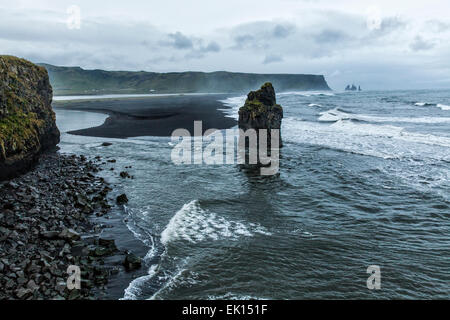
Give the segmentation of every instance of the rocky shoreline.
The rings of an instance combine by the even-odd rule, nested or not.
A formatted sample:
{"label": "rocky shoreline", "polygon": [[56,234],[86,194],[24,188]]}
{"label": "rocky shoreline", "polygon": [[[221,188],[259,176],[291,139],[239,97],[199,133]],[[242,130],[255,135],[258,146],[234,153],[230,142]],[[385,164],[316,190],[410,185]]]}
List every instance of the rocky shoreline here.
{"label": "rocky shoreline", "polygon": [[[107,215],[111,207],[108,201],[108,194],[111,190],[106,181],[96,174],[101,170],[102,160],[98,157],[90,160],[83,156],[67,155],[51,152],[42,155],[35,169],[20,177],[0,184],[0,262],[0,284],[3,289],[0,293],[0,299],[99,299],[109,279],[120,272],[139,268],[141,264],[140,258],[126,252],[122,252],[117,249],[114,239],[101,237],[100,232],[105,227],[95,222],[93,217]],[[70,275],[67,271],[69,266],[76,266],[80,268],[81,288],[69,290],[67,282]]]}

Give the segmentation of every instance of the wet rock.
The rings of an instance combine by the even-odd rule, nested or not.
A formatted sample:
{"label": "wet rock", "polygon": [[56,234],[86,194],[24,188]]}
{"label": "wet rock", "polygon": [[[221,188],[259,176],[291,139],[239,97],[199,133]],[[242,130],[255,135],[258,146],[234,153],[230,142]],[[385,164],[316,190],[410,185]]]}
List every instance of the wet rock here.
{"label": "wet rock", "polygon": [[116,243],[115,245],[115,240],[113,239],[99,238],[98,242],[100,246],[107,248],[114,251],[117,250]]}
{"label": "wet rock", "polygon": [[65,229],[59,233],[58,236],[60,238],[65,240],[72,241],[78,240],[80,239],[80,235],[75,231],[72,229]]}
{"label": "wet rock", "polygon": [[123,205],[127,203],[128,203],[129,200],[128,199],[126,195],[127,194],[121,194],[123,195],[119,195],[116,199],[117,204],[119,205]]}
{"label": "wet rock", "polygon": [[103,148],[104,147],[107,147],[112,145],[113,144],[109,142],[106,142],[102,143]]}
{"label": "wet rock", "polygon": [[27,284],[27,288],[33,292],[37,291],[39,290],[39,286],[36,284],[34,280],[30,280]]}
{"label": "wet rock", "polygon": [[21,299],[25,299],[31,296],[32,295],[32,291],[29,289],[25,288],[21,288],[17,290],[16,293],[17,298]]}
{"label": "wet rock", "polygon": [[138,257],[132,253],[128,253],[125,258],[123,263],[126,269],[129,271],[137,270],[137,269],[141,268],[142,264],[141,258]]}
{"label": "wet rock", "polygon": [[82,297],[79,290],[74,289],[74,290],[71,291],[67,298],[69,300],[77,300],[82,298]]}
{"label": "wet rock", "polygon": [[[66,269],[68,265],[78,265],[83,270],[93,270],[93,266],[103,264],[105,257],[116,251],[114,241],[108,238],[96,243],[101,249],[101,256],[89,256],[90,250],[84,240],[80,239],[81,234],[100,231],[99,226],[93,225],[87,215],[94,210],[105,215],[110,207],[107,201],[107,196],[110,189],[102,178],[95,176],[96,166],[89,160],[74,156],[64,156],[53,153],[44,155],[36,169],[8,183],[0,184],[0,241],[0,271],[1,297],[22,299],[37,298],[51,299],[65,297],[70,293],[65,288]],[[80,292],[80,299],[93,294],[88,287]],[[99,281],[103,285],[108,281],[109,273],[103,272]],[[56,290],[58,281],[63,283],[62,290]]]}
{"label": "wet rock", "polygon": [[59,232],[57,231],[45,231],[40,233],[41,238],[50,240],[54,240],[58,239]]}
{"label": "wet rock", "polygon": [[126,178],[131,178],[129,174],[130,173],[125,172],[127,171],[124,171],[120,172],[120,177],[125,179]]}

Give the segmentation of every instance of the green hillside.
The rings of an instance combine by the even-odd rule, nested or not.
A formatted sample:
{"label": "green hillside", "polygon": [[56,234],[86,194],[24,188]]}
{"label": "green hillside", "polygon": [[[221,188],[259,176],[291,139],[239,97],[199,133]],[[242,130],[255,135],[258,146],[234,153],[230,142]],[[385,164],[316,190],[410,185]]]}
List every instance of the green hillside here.
{"label": "green hillside", "polygon": [[55,95],[87,94],[148,93],[245,93],[258,87],[264,82],[272,82],[278,92],[285,91],[330,90],[323,76],[319,75],[284,74],[257,74],[224,72],[224,71],[208,73],[198,72],[164,73],[118,71],[87,70],[77,67],[60,67],[44,64],[40,64],[45,67],[48,71]]}

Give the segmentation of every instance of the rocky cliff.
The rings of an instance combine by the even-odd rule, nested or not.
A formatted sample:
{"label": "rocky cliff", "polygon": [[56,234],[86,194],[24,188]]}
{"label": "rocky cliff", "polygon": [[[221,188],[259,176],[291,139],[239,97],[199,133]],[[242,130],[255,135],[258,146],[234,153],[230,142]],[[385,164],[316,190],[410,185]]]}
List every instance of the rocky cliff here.
{"label": "rocky cliff", "polygon": [[52,89],[46,69],[35,65],[25,60],[10,56],[0,56],[0,180],[8,179],[30,168],[36,161],[40,153],[55,146],[59,143],[60,134],[55,122],[55,115],[51,107],[52,97]]}
{"label": "rocky cliff", "polygon": [[[239,109],[239,128],[244,130],[253,129],[259,130],[260,129],[268,129],[268,144],[270,145],[271,138],[270,131],[272,129],[281,129],[281,124],[283,116],[283,110],[281,106],[277,104],[276,99],[275,91],[271,83],[266,83],[257,91],[251,91],[248,96],[244,106]],[[281,131],[280,132],[280,147],[282,146]]]}
{"label": "rocky cliff", "polygon": [[59,67],[46,64],[42,64],[48,71],[55,95],[93,94],[160,93],[240,93],[248,92],[262,83],[270,82],[280,91],[330,90],[324,76],[320,75],[298,74],[261,74],[237,73],[221,71],[209,73],[199,72],[181,72],[165,73],[143,72],[87,70],[77,67]]}

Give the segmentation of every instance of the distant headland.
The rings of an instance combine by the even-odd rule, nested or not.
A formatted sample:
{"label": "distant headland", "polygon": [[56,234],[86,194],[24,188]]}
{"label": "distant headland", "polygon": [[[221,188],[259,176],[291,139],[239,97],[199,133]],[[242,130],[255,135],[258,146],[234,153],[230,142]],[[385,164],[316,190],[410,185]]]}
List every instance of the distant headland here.
{"label": "distant headland", "polygon": [[55,95],[82,95],[115,94],[184,93],[245,93],[266,82],[270,82],[281,91],[292,91],[331,90],[323,75],[295,74],[263,74],[237,73],[222,71],[208,73],[200,72],[177,72],[167,73],[118,71],[86,70],[79,67],[60,67],[47,64],[39,64],[47,69]]}

